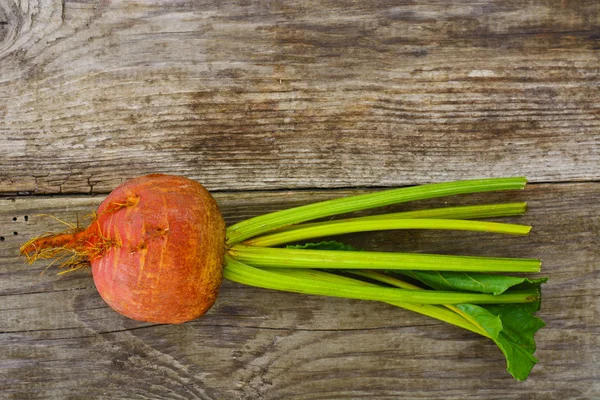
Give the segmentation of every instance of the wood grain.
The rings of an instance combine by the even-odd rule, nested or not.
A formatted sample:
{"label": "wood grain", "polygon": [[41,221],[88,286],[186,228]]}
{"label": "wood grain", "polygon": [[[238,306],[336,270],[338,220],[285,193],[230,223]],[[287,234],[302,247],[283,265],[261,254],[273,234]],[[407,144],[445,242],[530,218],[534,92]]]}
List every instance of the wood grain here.
{"label": "wood grain", "polygon": [[391,186],[482,176],[526,175],[534,182],[598,180],[600,176],[600,102],[599,89],[600,7],[595,0],[407,2],[397,1],[236,1],[0,0],[0,193],[105,193],[127,178],[151,172],[177,173],[202,181],[211,190],[225,190]]}
{"label": "wood grain", "polygon": [[[296,399],[600,399],[600,309],[598,300],[600,247],[600,95],[600,4],[595,0],[312,1],[0,0],[0,394],[6,399]],[[40,276],[46,264],[26,266],[17,257],[19,244],[31,236],[64,227],[45,213],[71,222],[91,212],[109,191],[126,179],[152,172],[172,173],[196,179],[213,191],[229,224],[272,210],[382,187],[481,177],[526,175],[534,184],[520,192],[449,198],[448,204],[527,200],[530,207],[527,216],[511,220],[534,224],[532,235],[523,238],[456,232],[410,232],[346,235],[343,241],[366,249],[543,258],[547,283],[540,315],[549,325],[537,334],[539,363],[526,383],[515,382],[506,371],[500,351],[485,338],[385,304],[281,293],[225,283],[216,306],[203,318],[183,325],[163,326],[137,323],[117,315],[99,298],[88,270],[58,276],[51,270]],[[393,208],[397,210],[447,204],[440,200]]]}
{"label": "wood grain", "polygon": [[[551,278],[545,289],[541,316],[549,325],[537,334],[539,363],[526,383],[515,382],[505,370],[502,354],[490,341],[454,327],[384,304],[282,293],[226,283],[214,308],[201,319],[181,325],[160,326],[138,323],[119,316],[106,306],[95,291],[89,270],[58,276],[51,270],[40,276],[44,263],[29,267],[16,257],[20,242],[42,231],[63,229],[60,222],[37,213],[50,214],[70,222],[87,213],[101,202],[102,196],[6,197],[0,200],[0,301],[0,388],[5,398],[184,399],[337,399],[341,398],[484,399],[591,399],[600,397],[600,311],[597,289],[600,284],[598,272],[600,219],[599,183],[531,184],[525,191],[460,196],[393,207],[398,210],[446,205],[528,200],[528,215],[507,220],[532,224],[535,228],[527,238],[457,232],[391,232],[345,236],[344,241],[369,249],[543,258],[543,273]],[[324,199],[351,194],[358,191],[311,191],[216,193],[216,198],[229,224],[257,214]]]}

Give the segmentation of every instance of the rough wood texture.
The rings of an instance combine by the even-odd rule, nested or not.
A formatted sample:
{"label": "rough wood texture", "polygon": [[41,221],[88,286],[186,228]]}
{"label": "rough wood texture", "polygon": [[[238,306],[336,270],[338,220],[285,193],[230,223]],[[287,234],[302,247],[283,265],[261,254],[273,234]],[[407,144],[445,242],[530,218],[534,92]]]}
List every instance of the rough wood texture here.
{"label": "rough wood texture", "polygon": [[[597,289],[600,285],[597,266],[600,184],[588,184],[532,185],[523,192],[456,197],[445,200],[419,202],[393,210],[413,209],[434,205],[500,201],[529,200],[530,208],[527,216],[510,220],[533,224],[535,229],[529,237],[440,232],[404,232],[349,236],[346,241],[366,248],[463,254],[541,257],[544,261],[544,274],[552,277],[544,291],[544,302],[540,315],[549,325],[537,334],[539,363],[526,383],[516,382],[507,374],[501,352],[488,340],[428,318],[383,304],[281,293],[225,283],[215,307],[201,319],[183,325],[157,326],[133,322],[112,312],[95,291],[89,271],[81,271],[57,277],[52,270],[38,277],[45,264],[28,267],[16,258],[20,241],[45,229],[61,229],[61,224],[47,217],[34,217],[32,213],[48,213],[71,222],[97,205],[101,197],[7,198],[0,202],[0,218],[4,240],[0,245],[0,367],[0,389],[7,398],[92,398],[313,399],[361,398],[484,399],[591,399],[600,397],[600,309]],[[352,193],[348,191],[217,194],[217,199],[229,223],[259,213]]]}
{"label": "rough wood texture", "polygon": [[407,2],[383,1],[350,2],[336,1],[120,1],[0,0],[0,152],[0,192],[63,193],[105,193],[126,178],[153,172],[179,173],[203,181],[210,190],[226,190],[399,185],[474,176],[525,175],[536,181],[598,180],[600,112],[599,81],[600,6],[596,0]]}
{"label": "rough wood texture", "polygon": [[[599,217],[600,141],[600,3],[596,0],[385,1],[314,1],[0,0],[0,196],[0,296],[0,397],[12,399],[167,399],[301,399],[378,398],[451,399],[600,399]],[[505,372],[503,357],[491,341],[385,304],[284,294],[226,283],[216,306],[202,319],[179,326],[154,326],[136,323],[116,315],[101,301],[86,270],[58,277],[52,272],[37,276],[44,266],[27,267],[16,257],[19,243],[33,235],[62,227],[58,221],[34,216],[45,212],[71,221],[95,209],[104,195],[125,179],[151,172],[175,173],[196,179],[215,192],[229,223],[277,209],[354,192],[337,188],[369,188],[492,176],[526,175],[535,184],[523,192],[464,197],[449,202],[530,200],[530,214],[519,220],[536,226],[531,236],[522,238],[441,232],[362,234],[343,238],[352,245],[380,250],[400,249],[443,253],[541,257],[549,279],[541,315],[549,325],[538,334],[540,363],[526,383],[517,383]],[[431,200],[414,206],[444,204]]]}

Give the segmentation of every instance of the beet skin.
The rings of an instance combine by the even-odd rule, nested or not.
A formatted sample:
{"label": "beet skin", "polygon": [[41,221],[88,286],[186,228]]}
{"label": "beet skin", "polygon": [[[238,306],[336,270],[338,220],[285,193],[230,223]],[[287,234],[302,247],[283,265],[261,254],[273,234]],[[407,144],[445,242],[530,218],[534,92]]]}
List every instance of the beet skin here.
{"label": "beet skin", "polygon": [[83,253],[90,261],[95,284],[102,298],[116,311],[135,320],[159,323],[182,323],[203,315],[215,302],[221,284],[225,243],[225,224],[215,201],[206,189],[198,183],[185,177],[153,174],[130,180],[116,188],[100,205],[96,217],[87,229],[77,232],[41,238],[21,250],[25,253],[38,252],[44,248],[61,246]]}

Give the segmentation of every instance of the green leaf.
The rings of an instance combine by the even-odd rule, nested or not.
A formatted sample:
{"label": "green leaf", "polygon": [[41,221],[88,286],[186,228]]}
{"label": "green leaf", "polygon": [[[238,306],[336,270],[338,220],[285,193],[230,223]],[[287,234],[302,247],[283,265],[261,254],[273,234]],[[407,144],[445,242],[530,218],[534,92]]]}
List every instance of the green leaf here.
{"label": "green leaf", "polygon": [[492,313],[486,309],[481,306],[470,304],[461,304],[456,306],[458,308],[462,311],[466,313],[482,328],[495,340],[502,331],[502,322],[500,317]]}
{"label": "green leaf", "polygon": [[401,271],[402,274],[416,279],[437,290],[446,290],[469,291],[498,295],[510,289],[518,289],[522,290],[533,289],[539,289],[540,285],[546,282],[548,278],[531,279],[520,277],[471,272],[427,271]]}
{"label": "green leaf", "polygon": [[300,249],[323,250],[327,250],[350,251],[363,251],[357,249],[350,245],[345,244],[337,241],[323,241],[316,243],[308,243],[300,245],[287,245],[286,248],[293,249]]}
{"label": "green leaf", "polygon": [[544,321],[534,316],[524,305],[505,305],[479,306],[471,304],[463,304],[456,306],[467,314],[488,333],[503,353],[506,359],[508,372],[517,380],[525,380],[533,367],[538,361],[533,355],[536,349],[534,336],[537,331],[545,326]]}

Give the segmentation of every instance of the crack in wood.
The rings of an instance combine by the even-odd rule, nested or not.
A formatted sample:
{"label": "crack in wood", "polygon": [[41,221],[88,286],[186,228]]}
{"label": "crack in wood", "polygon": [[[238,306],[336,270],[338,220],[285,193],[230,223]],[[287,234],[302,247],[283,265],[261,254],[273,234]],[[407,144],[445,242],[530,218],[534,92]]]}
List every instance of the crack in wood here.
{"label": "crack in wood", "polygon": [[[384,190],[415,186],[416,185],[395,185],[391,186],[371,185],[361,185],[359,186],[343,186],[327,188],[319,187],[306,187],[290,189],[283,189],[279,188],[269,189],[258,189],[254,190],[242,189],[211,190],[211,194],[257,194],[261,193],[270,194],[284,194],[293,191],[297,193],[331,193],[347,191],[371,191]],[[32,191],[14,193],[10,192],[0,193],[0,200],[5,199],[34,198],[47,198],[51,196],[75,197],[83,195],[108,195],[111,191],[94,191],[94,187],[97,183],[92,183],[91,178],[87,178],[86,186],[90,189],[86,191],[65,193],[62,188],[68,181],[70,177],[61,182],[59,192],[51,194],[38,192],[37,187],[39,177],[35,176],[36,188]],[[544,180],[528,181],[527,186],[542,185],[548,185],[593,184],[600,183],[600,179],[582,179],[580,180]]]}
{"label": "crack in wood", "polygon": [[66,292],[81,290],[85,290],[94,289],[96,288],[93,286],[89,286],[85,287],[67,288],[66,289],[42,291],[25,292],[9,293],[0,293],[0,297],[19,296],[23,296],[39,294],[48,294]]}

